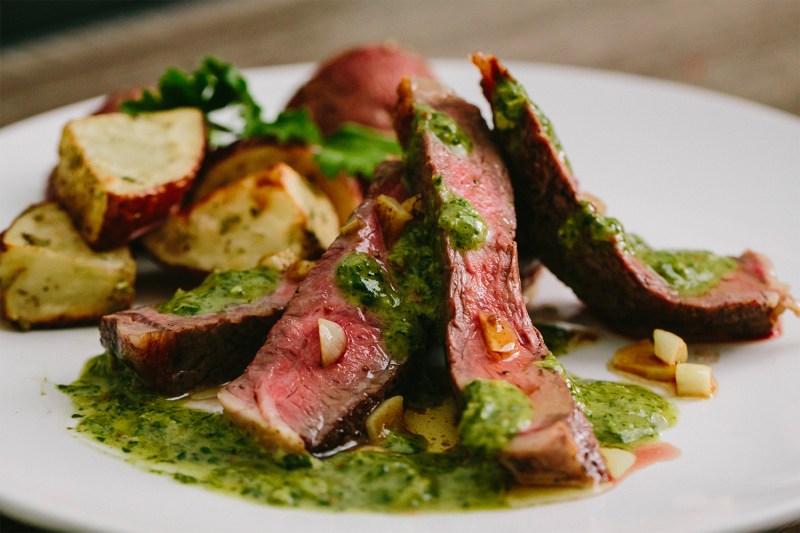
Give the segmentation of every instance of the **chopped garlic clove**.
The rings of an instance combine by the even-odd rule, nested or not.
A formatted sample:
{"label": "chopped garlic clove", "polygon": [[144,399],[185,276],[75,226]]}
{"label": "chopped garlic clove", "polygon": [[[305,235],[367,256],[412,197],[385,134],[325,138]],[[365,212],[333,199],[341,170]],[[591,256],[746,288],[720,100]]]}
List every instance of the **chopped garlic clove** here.
{"label": "chopped garlic clove", "polygon": [[485,343],[488,349],[503,359],[507,358],[517,353],[519,348],[517,336],[514,328],[506,319],[496,314],[483,311],[479,315],[479,319],[484,338]]}
{"label": "chopped garlic clove", "polygon": [[385,438],[388,431],[401,431],[405,429],[405,425],[403,407],[403,396],[394,396],[384,401],[376,407],[366,420],[366,426],[368,437],[373,444],[381,444]]}
{"label": "chopped garlic clove", "polygon": [[604,458],[612,479],[620,479],[625,475],[636,462],[636,457],[634,453],[626,450],[615,448],[609,448],[601,447],[600,451]]}
{"label": "chopped garlic clove", "polygon": [[714,382],[712,368],[706,365],[691,363],[679,363],[676,367],[676,388],[678,396],[711,397],[714,391]]}
{"label": "chopped garlic clove", "polygon": [[321,363],[324,368],[336,362],[342,356],[346,349],[347,343],[347,338],[344,330],[338,323],[322,318],[318,318],[318,326],[321,354]]}
{"label": "chopped garlic clove", "polygon": [[261,266],[275,269],[281,272],[284,272],[297,262],[300,258],[295,250],[291,248],[286,248],[284,250],[264,256],[258,262],[259,266]]}
{"label": "chopped garlic clove", "polygon": [[302,281],[316,265],[316,261],[303,260],[299,260],[287,269],[287,274],[289,278],[295,281]]}
{"label": "chopped garlic clove", "polygon": [[401,206],[407,211],[413,215],[417,214],[422,212],[423,208],[421,194],[416,195],[411,197],[402,202]]}
{"label": "chopped garlic clove", "polygon": [[669,365],[673,365],[686,362],[688,357],[688,349],[686,344],[682,338],[670,332],[656,328],[653,333],[654,349],[654,354],[660,359]]}
{"label": "chopped garlic clove", "polygon": [[359,218],[352,217],[347,223],[340,228],[340,234],[346,235],[359,230],[365,227],[365,223]]}
{"label": "chopped garlic clove", "polygon": [[406,223],[412,219],[413,215],[394,198],[386,195],[379,195],[374,202],[374,209],[382,228],[385,240],[390,243],[394,243],[401,233]]}
{"label": "chopped garlic clove", "polygon": [[636,375],[651,380],[665,382],[673,382],[675,377],[675,365],[670,365],[655,356],[653,343],[646,339],[618,349],[611,360],[611,367],[616,370]]}

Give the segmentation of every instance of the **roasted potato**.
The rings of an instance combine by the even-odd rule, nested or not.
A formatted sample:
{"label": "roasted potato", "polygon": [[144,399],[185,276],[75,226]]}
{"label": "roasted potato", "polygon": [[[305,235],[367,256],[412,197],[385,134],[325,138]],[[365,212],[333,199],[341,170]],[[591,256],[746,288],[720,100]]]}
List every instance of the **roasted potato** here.
{"label": "roasted potato", "polygon": [[329,199],[289,166],[280,163],[267,170],[255,173],[221,187],[169,217],[164,225],[143,237],[142,243],[159,261],[167,265],[200,273],[221,269],[243,269],[255,266],[263,256],[289,248],[300,257],[308,257],[326,248],[339,233],[338,219]]}
{"label": "roasted potato", "polygon": [[204,118],[200,110],[184,108],[132,116],[115,112],[91,116],[71,121],[64,128],[59,149],[60,159],[53,181],[53,186],[57,199],[67,211],[84,240],[97,250],[121,245],[160,222],[180,203],[201,165],[206,145]]}
{"label": "roasted potato", "polygon": [[335,131],[345,122],[353,122],[384,131],[393,132],[392,111],[397,100],[397,86],[403,77],[421,77],[433,79],[434,75],[425,59],[404,49],[397,44],[385,43],[355,47],[345,51],[324,62],[309,81],[300,88],[291,99],[287,108],[308,108],[325,135],[329,135]]}
{"label": "roasted potato", "polygon": [[21,214],[3,234],[0,243],[0,284],[3,317],[23,329],[36,327],[69,325],[98,319],[104,315],[129,307],[133,301],[136,265],[127,246],[101,252],[94,251],[84,242],[65,211],[57,203],[47,202],[30,207]]}
{"label": "roasted potato", "polygon": [[218,188],[251,174],[268,168],[280,162],[286,163],[302,175],[317,185],[331,200],[336,210],[340,224],[344,223],[352,212],[363,200],[363,191],[359,180],[353,177],[341,174],[334,178],[329,178],[321,173],[314,159],[313,148],[298,144],[280,144],[272,140],[263,138],[253,138],[236,142],[222,149],[210,154],[199,177],[192,196],[194,200],[200,200]]}

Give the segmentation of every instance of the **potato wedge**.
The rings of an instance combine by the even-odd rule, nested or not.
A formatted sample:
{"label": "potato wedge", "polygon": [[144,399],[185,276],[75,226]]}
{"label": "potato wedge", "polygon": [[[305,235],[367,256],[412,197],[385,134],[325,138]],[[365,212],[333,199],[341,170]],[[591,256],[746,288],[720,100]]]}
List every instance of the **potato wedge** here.
{"label": "potato wedge", "polygon": [[397,101],[397,86],[403,77],[418,77],[434,79],[434,75],[426,59],[393,43],[386,43],[359,46],[343,51],[322,63],[309,81],[299,88],[288,104],[288,108],[307,108],[325,135],[330,135],[346,122],[353,122],[388,132],[392,131],[392,111]]}
{"label": "potato wedge", "polygon": [[48,202],[32,206],[22,213],[2,235],[0,247],[0,286],[2,290],[2,311],[5,318],[22,329],[51,326],[59,326],[91,321],[113,312],[129,307],[133,301],[136,265],[127,246],[103,252],[95,252],[84,242],[65,211],[55,203]]}
{"label": "potato wedge", "polygon": [[269,139],[257,139],[253,138],[236,142],[211,154],[202,171],[192,196],[195,201],[202,199],[217,189],[253,173],[265,170],[280,162],[286,163],[310,181],[316,184],[331,200],[336,210],[340,224],[344,224],[353,210],[363,201],[363,189],[358,179],[342,174],[330,179],[322,173],[314,159],[312,147],[298,144],[281,144]]}
{"label": "potato wedge", "polygon": [[60,158],[53,184],[56,196],[67,211],[84,240],[97,250],[121,245],[160,222],[180,203],[199,169],[204,155],[206,144],[204,118],[200,110],[185,108],[132,116],[121,113],[109,113],[91,116],[71,121],[64,127],[59,149]]}
{"label": "potato wedge", "polygon": [[197,201],[206,197],[216,190],[233,182],[255,173],[269,169],[278,163],[285,163],[302,175],[307,177],[310,172],[314,170],[313,154],[310,147],[299,144],[279,144],[269,139],[253,138],[239,141],[210,153],[199,176],[192,194],[192,201]]}
{"label": "potato wedge", "polygon": [[339,233],[338,219],[329,199],[311,185],[288,165],[280,163],[270,169],[256,173],[223,186],[202,199],[185,207],[182,211],[169,217],[164,225],[143,237],[142,243],[159,261],[167,265],[196,272],[210,272],[216,269],[243,269],[255,266],[263,256],[289,249],[302,258],[311,256],[326,248]]}

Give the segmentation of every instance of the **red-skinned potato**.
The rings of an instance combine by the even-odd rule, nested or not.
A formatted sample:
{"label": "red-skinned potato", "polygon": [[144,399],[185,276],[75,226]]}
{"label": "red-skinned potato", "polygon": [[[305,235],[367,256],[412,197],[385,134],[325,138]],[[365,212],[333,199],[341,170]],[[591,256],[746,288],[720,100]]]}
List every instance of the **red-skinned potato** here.
{"label": "red-skinned potato", "polygon": [[113,248],[127,242],[163,221],[170,212],[177,208],[192,183],[203,160],[206,144],[204,117],[198,109],[184,108],[132,116],[116,112],[90,116],[71,121],[64,128],[59,149],[60,158],[53,180],[53,189],[58,200],[70,215],[76,227],[87,243],[95,249]]}
{"label": "red-skinned potato", "polygon": [[297,91],[288,104],[288,108],[307,107],[325,135],[329,135],[346,122],[353,122],[384,131],[393,132],[392,111],[397,100],[397,86],[403,77],[414,77],[435,78],[427,62],[422,56],[412,53],[393,43],[383,43],[356,47],[342,52],[322,63],[312,78]]}

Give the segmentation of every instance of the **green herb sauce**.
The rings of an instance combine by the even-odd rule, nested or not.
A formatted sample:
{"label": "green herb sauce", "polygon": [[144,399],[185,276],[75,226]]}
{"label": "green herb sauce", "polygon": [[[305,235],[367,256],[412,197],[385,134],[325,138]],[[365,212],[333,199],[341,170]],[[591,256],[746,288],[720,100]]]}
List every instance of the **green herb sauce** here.
{"label": "green herb sauce", "polygon": [[[482,216],[469,201],[451,192],[443,185],[441,176],[434,176],[434,187],[443,204],[436,219],[437,226],[450,236],[452,244],[459,250],[468,250],[475,249],[483,243],[488,233],[488,227]],[[430,132],[453,152],[462,155],[471,152],[473,145],[472,140],[452,117],[427,105],[421,104],[415,106],[415,115],[412,127],[419,133],[415,147],[408,150],[406,154],[407,159],[419,149],[423,133]]]}
{"label": "green herb sauce", "polygon": [[488,226],[480,214],[469,201],[451,192],[443,185],[441,176],[434,176],[433,181],[434,187],[442,202],[442,206],[437,217],[437,224],[450,238],[453,245],[459,250],[471,250],[480,246],[485,240],[488,233]]}
{"label": "green herb sauce", "polygon": [[520,126],[523,114],[529,107],[539,124],[543,133],[552,144],[560,158],[571,171],[571,166],[553,125],[551,121],[529,97],[523,86],[513,79],[507,78],[498,82],[494,88],[492,107],[493,107],[493,119],[495,127],[500,131],[512,130]]}
{"label": "green herb sauce", "polygon": [[560,243],[569,250],[574,249],[581,242],[590,241],[611,243],[619,249],[634,256],[664,279],[667,284],[681,294],[689,296],[704,294],[716,286],[724,276],[736,269],[737,265],[735,258],[717,255],[708,251],[686,250],[656,250],[649,247],[644,240],[634,234],[627,233],[617,219],[600,215],[588,202],[582,202],[582,208],[566,221],[559,230],[558,238]]}
{"label": "green herb sauce", "polygon": [[210,274],[205,279],[198,287],[188,291],[178,289],[173,297],[159,306],[157,311],[167,314],[184,316],[199,315],[218,312],[236,305],[251,303],[275,290],[279,280],[280,274],[275,270],[263,266],[245,270],[216,271]]}
{"label": "green herb sauce", "polygon": [[397,360],[403,360],[413,353],[419,353],[427,344],[429,333],[435,329],[441,295],[441,277],[434,248],[432,231],[424,223],[413,221],[407,224],[403,232],[387,256],[389,270],[385,269],[377,260],[361,252],[353,252],[340,261],[336,270],[336,283],[343,294],[357,304],[374,312],[382,321],[382,338],[387,349]]}
{"label": "green herb sauce", "polygon": [[420,131],[429,131],[435,135],[440,141],[454,151],[459,151],[463,153],[467,153],[471,152],[473,145],[472,140],[455,120],[450,116],[427,105],[419,104],[415,106],[414,128]]}
{"label": "green herb sauce", "polygon": [[[502,508],[509,506],[508,494],[514,483],[510,475],[493,455],[479,452],[497,450],[524,427],[532,412],[525,394],[505,382],[476,380],[467,387],[465,398],[467,408],[459,428],[464,442],[445,453],[426,452],[427,442],[421,434],[389,433],[383,446],[358,449],[321,460],[307,455],[269,453],[220,414],[188,408],[185,400],[169,400],[141,388],[128,370],[106,354],[91,359],[76,382],[58,387],[72,399],[77,423],[73,431],[117,451],[123,459],[148,471],[172,477],[180,483],[197,485],[264,504],[307,508],[382,512],[437,511]],[[568,378],[569,387],[592,424],[602,446],[628,448],[656,437],[659,431],[675,422],[675,410],[665,399],[638,386]],[[449,401],[449,375],[440,358],[414,360],[421,371],[403,385],[409,408],[431,407]],[[567,375],[557,359],[551,355],[539,365]]]}
{"label": "green herb sauce", "polygon": [[475,249],[483,243],[488,232],[487,226],[483,218],[475,209],[470,202],[463,198],[453,195],[449,195],[440,212],[438,219],[438,226],[450,235],[453,245],[460,250],[466,250]]}
{"label": "green herb sauce", "polygon": [[400,297],[388,281],[388,274],[376,259],[362,252],[353,252],[339,262],[336,272],[336,281],[339,288],[354,299],[359,305],[377,310],[385,314],[390,310],[397,308],[400,304]]}
{"label": "green herb sauce", "polygon": [[661,431],[674,425],[677,420],[677,412],[674,406],[663,397],[641,386],[614,382],[570,378],[569,383],[573,396],[591,424],[598,440],[603,446],[610,447],[628,448],[656,439]]}
{"label": "green herb sauce", "polygon": [[596,437],[602,447],[629,448],[657,439],[661,431],[674,425],[677,420],[677,410],[669,401],[662,396],[639,385],[584,379],[569,375],[559,360],[552,353],[537,364],[543,368],[561,374],[566,380],[572,395],[592,426]]}
{"label": "green herb sauce", "polygon": [[126,369],[116,366],[107,354],[90,360],[79,379],[72,384],[59,387],[73,400],[77,422],[75,431],[116,450],[128,461],[149,471],[169,476],[182,483],[194,484],[269,505],[336,510],[391,512],[420,510],[445,511],[507,507],[506,492],[511,485],[510,476],[498,462],[490,458],[479,458],[460,451],[444,454],[419,451],[422,444],[418,438],[399,437],[388,440],[387,450],[367,449],[341,453],[323,460],[304,455],[271,454],[220,415],[187,408],[178,401],[170,401],[140,389]]}
{"label": "green herb sauce", "polygon": [[486,454],[495,454],[504,448],[512,438],[529,424],[533,413],[529,398],[518,388],[509,382],[501,380],[488,380],[478,379],[469,383],[463,390],[465,404],[458,430],[464,447]]}

